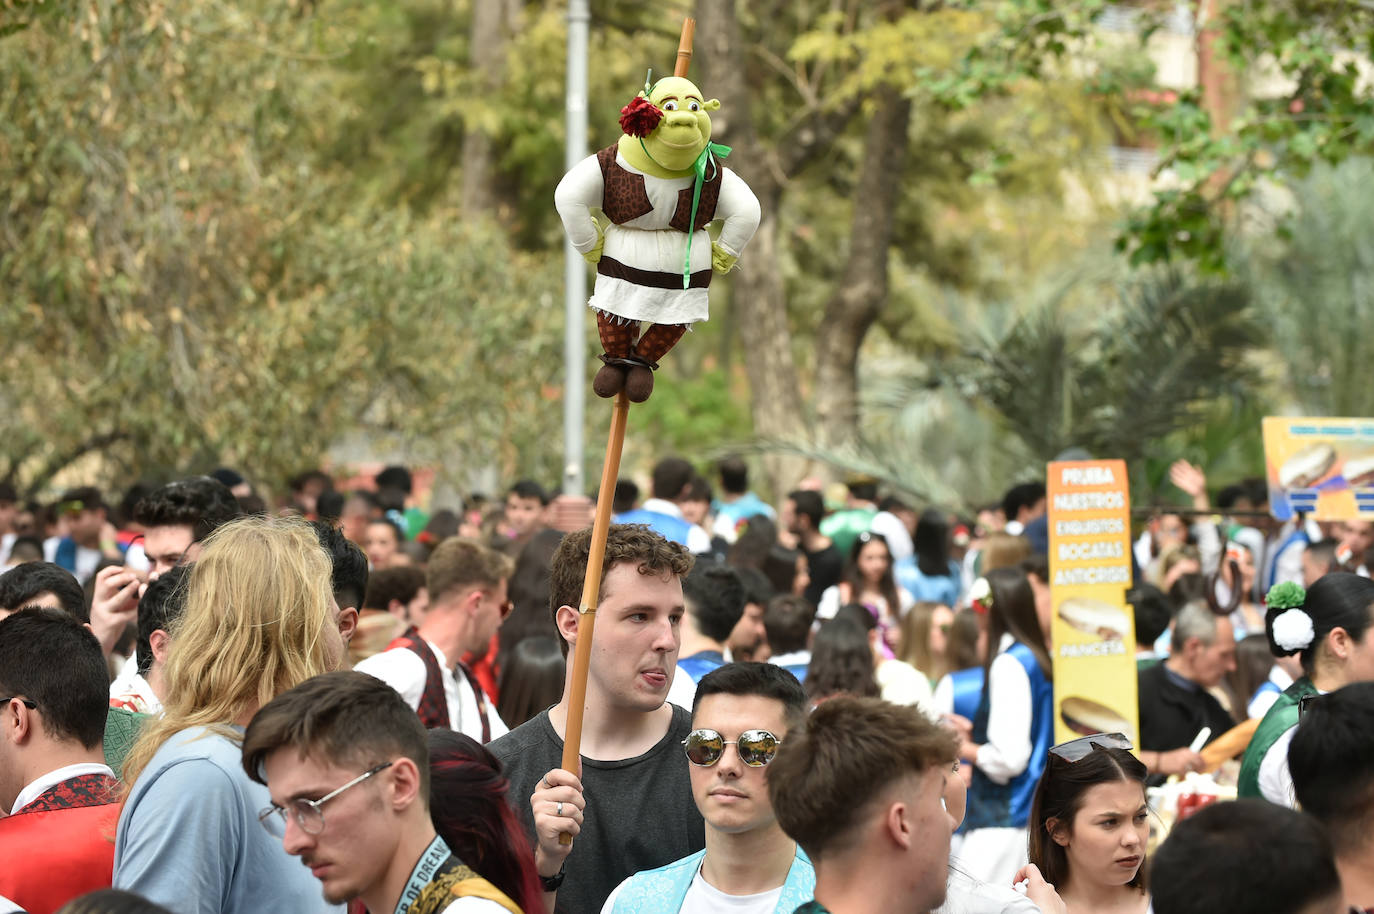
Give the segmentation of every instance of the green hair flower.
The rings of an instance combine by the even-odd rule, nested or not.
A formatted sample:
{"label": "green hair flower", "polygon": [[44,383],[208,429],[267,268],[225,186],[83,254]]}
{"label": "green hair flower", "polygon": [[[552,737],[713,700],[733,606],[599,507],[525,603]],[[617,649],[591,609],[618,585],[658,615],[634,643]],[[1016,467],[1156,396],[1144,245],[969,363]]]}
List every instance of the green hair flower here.
{"label": "green hair flower", "polygon": [[1265,602],[1267,607],[1273,609],[1288,609],[1302,607],[1305,601],[1306,593],[1304,588],[1295,582],[1285,581],[1272,586],[1266,595]]}

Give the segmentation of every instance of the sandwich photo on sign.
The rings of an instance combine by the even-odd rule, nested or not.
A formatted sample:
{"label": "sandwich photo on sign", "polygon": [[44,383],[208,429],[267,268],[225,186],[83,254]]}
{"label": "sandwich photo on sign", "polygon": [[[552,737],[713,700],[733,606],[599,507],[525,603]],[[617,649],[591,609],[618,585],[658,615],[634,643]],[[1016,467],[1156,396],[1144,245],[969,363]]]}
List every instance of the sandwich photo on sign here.
{"label": "sandwich photo on sign", "polygon": [[1102,601],[1079,597],[1071,597],[1059,602],[1058,615],[1067,624],[1075,630],[1103,640],[1120,640],[1125,639],[1129,630],[1130,620],[1124,609]]}

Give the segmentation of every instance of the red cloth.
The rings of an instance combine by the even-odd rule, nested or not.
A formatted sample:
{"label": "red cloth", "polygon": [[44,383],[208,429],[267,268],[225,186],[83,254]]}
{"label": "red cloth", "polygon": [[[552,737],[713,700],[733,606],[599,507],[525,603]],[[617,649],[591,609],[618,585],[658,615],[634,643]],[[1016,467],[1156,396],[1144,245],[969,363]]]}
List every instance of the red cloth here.
{"label": "red cloth", "polygon": [[498,677],[495,660],[499,652],[499,631],[492,636],[485,652],[479,657],[474,653],[469,653],[460,659],[466,664],[494,706],[500,700],[497,683]]}
{"label": "red cloth", "polygon": [[82,775],[55,785],[17,813],[0,821],[0,894],[21,905],[28,914],[53,914],[69,900],[112,884],[115,830],[120,808],[116,801],[119,782],[103,774]]}

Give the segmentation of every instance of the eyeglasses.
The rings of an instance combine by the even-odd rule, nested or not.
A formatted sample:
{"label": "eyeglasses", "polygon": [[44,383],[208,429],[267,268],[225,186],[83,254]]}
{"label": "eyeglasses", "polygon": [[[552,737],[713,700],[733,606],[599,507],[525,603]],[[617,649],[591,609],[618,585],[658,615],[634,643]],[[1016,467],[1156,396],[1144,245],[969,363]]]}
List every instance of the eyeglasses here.
{"label": "eyeglasses", "polygon": [[1132,742],[1123,734],[1118,732],[1109,734],[1103,733],[1090,735],[1070,740],[1050,748],[1049,752],[1064,761],[1071,763],[1077,762],[1097,749],[1121,749],[1129,751],[1133,749]]}
{"label": "eyeglasses", "polygon": [[714,765],[722,756],[725,746],[734,744],[743,764],[751,767],[763,767],[772,762],[782,741],[771,732],[763,729],[746,730],[734,741],[725,740],[719,732],[711,729],[692,730],[682,743],[687,758],[694,766],[707,767]]}
{"label": "eyeglasses", "polygon": [[372,768],[340,787],[317,800],[296,799],[291,801],[288,807],[282,807],[274,804],[262,810],[258,817],[260,823],[270,831],[273,831],[272,817],[275,813],[285,824],[289,811],[301,829],[309,835],[320,835],[324,829],[325,823],[321,807],[327,802],[393,764],[392,760]]}
{"label": "eyeglasses", "polygon": [[0,698],[0,705],[4,705],[13,700],[18,700],[26,707],[31,710],[34,710],[38,707],[36,701],[18,696],[12,696],[10,697]]}
{"label": "eyeglasses", "polygon": [[510,615],[514,608],[514,604],[512,600],[508,599],[501,603],[499,608],[501,620],[505,620]]}

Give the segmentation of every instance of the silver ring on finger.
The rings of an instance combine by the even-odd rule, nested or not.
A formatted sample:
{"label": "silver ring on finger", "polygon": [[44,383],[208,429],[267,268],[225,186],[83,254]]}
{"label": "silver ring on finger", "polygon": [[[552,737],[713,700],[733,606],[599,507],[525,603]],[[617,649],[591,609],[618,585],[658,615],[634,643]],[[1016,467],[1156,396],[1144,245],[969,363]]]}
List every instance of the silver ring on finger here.
{"label": "silver ring on finger", "polygon": [[562,818],[563,812],[563,808],[564,804],[562,801],[558,801],[556,805],[556,815]]}

